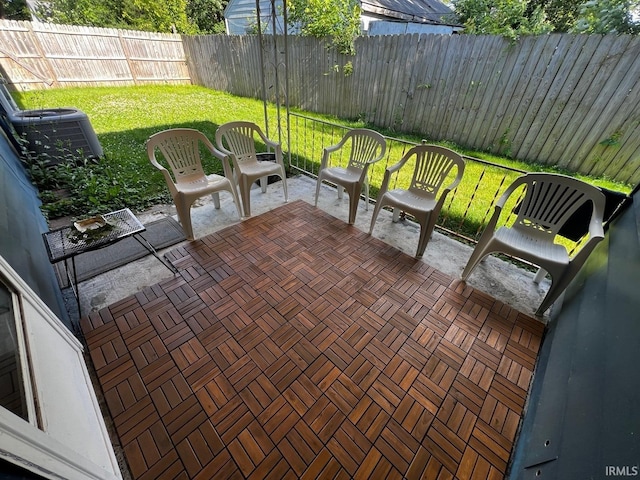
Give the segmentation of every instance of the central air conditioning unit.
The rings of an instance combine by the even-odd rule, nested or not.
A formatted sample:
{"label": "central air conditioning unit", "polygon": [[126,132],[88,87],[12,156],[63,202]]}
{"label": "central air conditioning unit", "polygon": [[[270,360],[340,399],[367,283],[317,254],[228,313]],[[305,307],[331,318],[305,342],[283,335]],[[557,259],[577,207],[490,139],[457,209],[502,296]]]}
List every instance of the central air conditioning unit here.
{"label": "central air conditioning unit", "polygon": [[63,108],[28,110],[20,110],[10,94],[3,81],[0,81],[0,106],[4,111],[4,115],[19,137],[26,142],[26,148],[31,154],[48,160],[50,165],[55,165],[67,159],[79,159],[98,158],[103,156],[103,150],[87,115],[83,112],[74,108]]}

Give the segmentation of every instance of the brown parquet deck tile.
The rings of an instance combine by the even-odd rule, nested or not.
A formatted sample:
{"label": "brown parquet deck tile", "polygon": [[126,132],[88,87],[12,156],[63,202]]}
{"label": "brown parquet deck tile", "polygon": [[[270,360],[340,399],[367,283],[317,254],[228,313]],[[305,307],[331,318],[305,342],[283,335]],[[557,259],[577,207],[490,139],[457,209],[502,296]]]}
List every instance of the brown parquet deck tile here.
{"label": "brown parquet deck tile", "polygon": [[503,478],[526,400],[544,325],[410,257],[300,200],[173,250],[168,256],[181,273],[83,319],[82,325],[89,351],[132,474],[135,479],[315,478]]}

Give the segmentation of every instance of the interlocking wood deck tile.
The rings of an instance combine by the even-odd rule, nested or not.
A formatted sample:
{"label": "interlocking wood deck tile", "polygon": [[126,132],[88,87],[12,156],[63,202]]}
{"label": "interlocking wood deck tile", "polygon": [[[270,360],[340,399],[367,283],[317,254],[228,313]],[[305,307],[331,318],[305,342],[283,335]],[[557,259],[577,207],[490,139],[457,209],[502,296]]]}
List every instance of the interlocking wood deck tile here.
{"label": "interlocking wood deck tile", "polygon": [[86,342],[134,479],[303,478],[501,478],[506,473],[545,327],[539,322],[450,277],[300,200],[172,250],[167,256],[181,273],[81,320]]}

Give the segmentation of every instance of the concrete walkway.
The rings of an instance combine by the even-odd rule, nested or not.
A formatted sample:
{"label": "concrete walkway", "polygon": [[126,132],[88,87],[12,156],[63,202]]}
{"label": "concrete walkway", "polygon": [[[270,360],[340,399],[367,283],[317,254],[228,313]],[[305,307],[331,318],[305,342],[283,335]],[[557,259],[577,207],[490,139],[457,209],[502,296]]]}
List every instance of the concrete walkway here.
{"label": "concrete walkway", "polygon": [[[173,275],[171,271],[154,257],[150,255],[142,259],[97,276],[80,284],[79,288],[83,314],[103,308]],[[533,315],[549,286],[548,278],[538,285],[532,282],[534,274],[494,257],[489,257],[477,267],[469,279],[467,284],[488,294],[527,315]],[[453,278],[459,277],[472,251],[471,247],[435,231],[421,260]],[[230,196],[221,193],[221,210],[216,211],[209,197],[198,200],[192,209],[193,234],[198,238],[240,222]],[[414,257],[420,227],[411,221],[391,222],[391,213],[383,210],[379,215],[372,235]],[[262,194],[258,186],[254,185],[251,202],[253,216],[261,214],[284,204],[282,182],[270,184],[266,194]],[[348,195],[339,200],[335,189],[323,185],[317,207],[346,222],[348,214]],[[316,180],[305,176],[298,176],[287,179],[289,201],[301,199],[313,205]],[[143,223],[149,223],[165,216],[176,217],[174,205],[161,205],[137,214]],[[360,230],[368,232],[374,206],[365,211],[365,203],[361,200],[355,225]],[[551,310],[540,320],[547,321]],[[167,251],[180,246],[168,247]]]}

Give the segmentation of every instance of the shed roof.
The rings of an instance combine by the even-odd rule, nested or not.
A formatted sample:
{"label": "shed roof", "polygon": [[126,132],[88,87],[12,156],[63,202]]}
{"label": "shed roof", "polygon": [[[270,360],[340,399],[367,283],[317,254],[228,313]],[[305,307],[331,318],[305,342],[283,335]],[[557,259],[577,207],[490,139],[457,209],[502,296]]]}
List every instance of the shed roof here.
{"label": "shed roof", "polygon": [[362,11],[401,21],[422,23],[449,24],[455,23],[455,15],[453,10],[449,6],[438,0],[361,0],[361,7]]}

